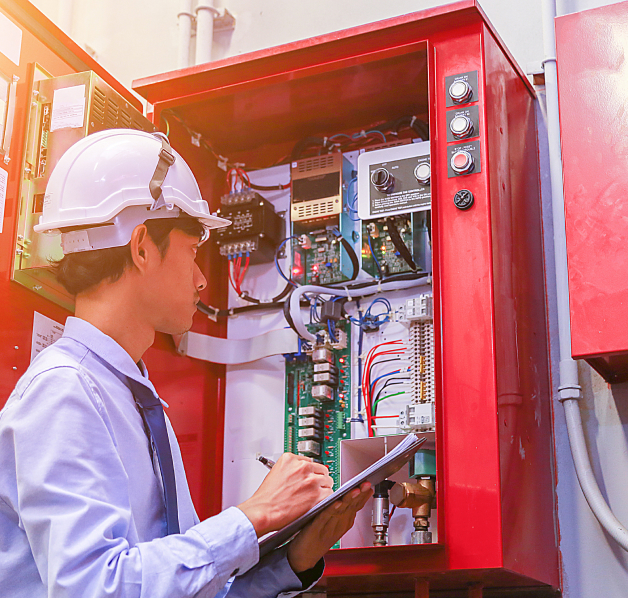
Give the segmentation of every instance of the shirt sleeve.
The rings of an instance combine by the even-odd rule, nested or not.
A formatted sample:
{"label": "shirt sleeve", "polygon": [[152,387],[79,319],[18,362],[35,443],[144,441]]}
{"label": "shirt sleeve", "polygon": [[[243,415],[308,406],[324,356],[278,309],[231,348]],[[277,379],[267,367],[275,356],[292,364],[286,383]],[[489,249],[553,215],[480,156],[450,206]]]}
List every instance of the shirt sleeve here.
{"label": "shirt sleeve", "polygon": [[115,441],[97,391],[77,369],[63,366],[55,368],[35,377],[19,400],[3,417],[4,442],[8,439],[15,454],[16,475],[18,480],[16,509],[32,550],[35,562],[49,598],[182,598],[196,595],[215,596],[232,576],[250,570],[259,560],[258,541],[252,524],[238,508],[231,508],[192,527],[185,534],[176,534],[131,546],[127,539],[133,520],[128,493],[127,474],[116,450]]}
{"label": "shirt sleeve", "polygon": [[292,570],[287,558],[287,545],[273,551],[260,560],[258,564],[243,575],[231,579],[218,597],[235,598],[290,598],[309,589],[317,583],[324,571],[324,559],[320,560],[313,568],[298,575]]}

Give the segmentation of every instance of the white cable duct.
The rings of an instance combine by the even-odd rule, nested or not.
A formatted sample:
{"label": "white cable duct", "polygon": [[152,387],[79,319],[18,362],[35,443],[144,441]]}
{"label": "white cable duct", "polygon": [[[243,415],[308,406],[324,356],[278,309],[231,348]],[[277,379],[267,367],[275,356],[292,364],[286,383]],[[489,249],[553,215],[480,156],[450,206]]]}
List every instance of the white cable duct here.
{"label": "white cable duct", "polygon": [[299,346],[298,336],[289,328],[270,331],[258,336],[246,339],[226,339],[190,332],[183,335],[177,348],[178,352],[184,355],[213,363],[232,365],[246,363],[275,355],[298,352]]}
{"label": "white cable duct", "polygon": [[291,318],[298,333],[302,338],[314,342],[316,341],[316,336],[308,331],[303,321],[300,304],[301,299],[305,294],[310,293],[320,295],[327,295],[351,298],[357,298],[377,294],[382,292],[407,289],[416,286],[426,284],[428,277],[408,280],[395,281],[369,285],[358,289],[347,290],[342,288],[337,288],[331,289],[327,287],[306,285],[297,288],[291,293],[289,306]]}
{"label": "white cable duct", "polygon": [[219,15],[219,11],[213,6],[211,0],[199,0],[195,10],[197,19],[196,40],[196,49],[195,62],[197,65],[206,63],[211,61],[213,38],[214,18]]}
{"label": "white cable duct", "polygon": [[558,321],[560,370],[559,375],[559,400],[563,403],[572,455],[577,476],[584,495],[593,513],[599,522],[624,550],[628,550],[628,532],[613,514],[600,491],[592,469],[584,437],[578,401],[582,397],[578,377],[577,363],[571,358],[571,339],[568,280],[561,150],[554,20],[556,16],[556,0],[543,0],[544,65],[547,106],[547,116],[554,239],[555,267]]}
{"label": "white cable duct", "polygon": [[192,0],[179,0],[180,6],[180,11],[177,16],[178,18],[178,38],[177,61],[177,68],[181,69],[190,66],[190,47],[192,28],[192,24],[194,16],[192,13]]}

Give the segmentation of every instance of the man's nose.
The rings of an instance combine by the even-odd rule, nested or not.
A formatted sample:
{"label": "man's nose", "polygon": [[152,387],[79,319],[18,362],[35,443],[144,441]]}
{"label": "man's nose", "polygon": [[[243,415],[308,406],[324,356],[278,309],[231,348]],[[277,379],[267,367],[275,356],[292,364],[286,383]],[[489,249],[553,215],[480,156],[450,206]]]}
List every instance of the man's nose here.
{"label": "man's nose", "polygon": [[195,262],[194,281],[195,286],[199,292],[200,291],[207,287],[207,281],[205,277],[199,267]]}

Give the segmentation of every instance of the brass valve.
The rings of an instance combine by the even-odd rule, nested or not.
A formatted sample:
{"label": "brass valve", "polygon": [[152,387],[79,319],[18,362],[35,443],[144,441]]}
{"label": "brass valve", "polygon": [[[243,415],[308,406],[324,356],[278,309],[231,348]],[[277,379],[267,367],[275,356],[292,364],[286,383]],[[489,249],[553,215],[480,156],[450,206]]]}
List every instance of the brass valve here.
{"label": "brass valve", "polygon": [[429,529],[429,519],[432,509],[435,505],[436,494],[435,489],[435,481],[433,477],[426,477],[410,482],[396,483],[390,491],[390,502],[400,508],[411,508],[414,519],[414,526],[415,530],[412,534],[411,543],[416,544],[432,543],[432,535]]}

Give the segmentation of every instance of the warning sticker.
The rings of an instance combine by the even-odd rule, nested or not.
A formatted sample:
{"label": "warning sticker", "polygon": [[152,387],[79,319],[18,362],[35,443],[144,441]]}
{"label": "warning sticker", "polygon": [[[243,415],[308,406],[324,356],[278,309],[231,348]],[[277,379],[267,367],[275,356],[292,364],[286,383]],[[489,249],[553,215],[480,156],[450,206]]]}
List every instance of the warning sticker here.
{"label": "warning sticker", "polygon": [[52,344],[62,336],[64,329],[63,325],[37,312],[34,312],[33,329],[31,349],[31,361],[45,348]]}

